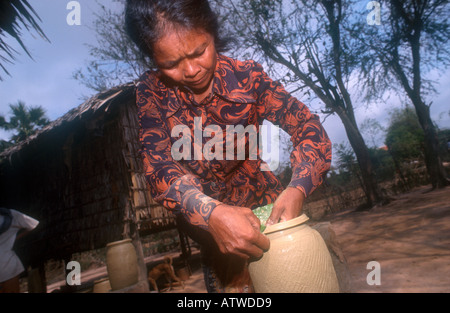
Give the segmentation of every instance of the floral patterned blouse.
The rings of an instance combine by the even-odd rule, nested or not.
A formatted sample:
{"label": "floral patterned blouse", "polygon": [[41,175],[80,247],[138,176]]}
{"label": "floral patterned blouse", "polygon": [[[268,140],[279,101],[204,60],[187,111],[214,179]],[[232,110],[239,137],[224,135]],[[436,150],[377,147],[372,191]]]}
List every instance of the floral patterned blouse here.
{"label": "floral patterned blouse", "polygon": [[[251,209],[274,202],[283,189],[282,185],[275,175],[267,169],[259,154],[260,147],[256,147],[258,157],[250,157],[250,151],[255,148],[255,137],[245,133],[246,158],[242,160],[236,152],[243,142],[238,140],[234,134],[226,135],[227,127],[241,125],[247,130],[250,124],[257,130],[265,119],[279,126],[289,134],[294,147],[290,157],[293,175],[289,186],[298,188],[307,196],[322,183],[324,175],[331,165],[331,143],[317,116],[311,113],[305,105],[287,92],[281,84],[270,79],[259,64],[253,61],[239,61],[219,54],[213,81],[212,94],[200,103],[196,103],[192,93],[186,88],[173,85],[163,79],[158,71],[148,71],[142,75],[137,84],[137,103],[139,111],[141,151],[146,177],[153,198],[174,213],[183,215],[189,223],[207,229],[209,217],[216,206],[222,203],[231,205],[247,207]],[[215,158],[208,157],[207,150],[215,154]],[[233,152],[233,148],[237,149],[230,155],[226,155],[227,150]],[[179,151],[180,143],[185,143]],[[180,159],[179,154],[185,157]]]}

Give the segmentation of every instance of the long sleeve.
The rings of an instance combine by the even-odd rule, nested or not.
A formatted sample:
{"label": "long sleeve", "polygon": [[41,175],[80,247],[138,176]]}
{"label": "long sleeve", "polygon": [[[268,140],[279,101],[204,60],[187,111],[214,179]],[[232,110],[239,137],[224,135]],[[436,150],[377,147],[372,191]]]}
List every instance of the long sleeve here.
{"label": "long sleeve", "polygon": [[279,126],[290,135],[294,148],[290,156],[292,171],[292,178],[289,186],[299,188],[307,197],[322,183],[324,174],[329,170],[331,163],[331,143],[317,115],[311,113],[307,107],[297,99],[289,94],[279,82],[272,81],[264,71],[261,66],[255,63],[254,73],[255,85],[258,86],[258,113],[260,117],[266,119]]}
{"label": "long sleeve", "polygon": [[13,216],[13,221],[12,226],[17,228],[18,229],[26,229],[24,230],[30,231],[34,229],[38,226],[39,222],[35,219],[29,216],[14,210],[10,210]]}
{"label": "long sleeve", "polygon": [[172,146],[168,128],[165,122],[164,116],[164,111],[161,104],[161,99],[153,90],[157,90],[157,88],[149,88],[153,82],[149,79],[141,81],[138,85],[136,94],[139,113],[140,130],[141,154],[143,161],[146,179],[149,184],[151,194],[155,201],[160,203],[175,214],[182,214],[190,223],[207,229],[209,217],[213,210],[220,202],[204,194],[199,180],[185,168],[172,158],[171,151]]}

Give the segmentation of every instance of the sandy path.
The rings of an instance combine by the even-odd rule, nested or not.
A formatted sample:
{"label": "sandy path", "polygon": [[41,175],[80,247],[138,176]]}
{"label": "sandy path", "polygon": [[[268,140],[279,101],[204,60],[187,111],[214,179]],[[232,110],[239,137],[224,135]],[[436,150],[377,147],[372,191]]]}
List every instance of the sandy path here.
{"label": "sandy path", "polygon": [[[330,218],[331,223],[347,259],[352,281],[354,292],[450,292],[450,187],[425,193],[430,187],[421,187],[410,192],[396,197],[389,205],[373,209],[367,212],[342,212]],[[374,260],[380,264],[381,285],[368,285],[366,278],[373,268],[367,269],[367,263]]]}
{"label": "sandy path", "polygon": [[[344,211],[327,218],[331,223],[348,263],[350,273],[353,292],[364,293],[378,292],[389,293],[414,293],[418,292],[431,293],[450,293],[450,187],[425,193],[431,187],[420,187],[408,193],[396,196],[390,204],[364,212]],[[196,271],[186,283],[185,291],[176,286],[171,292],[205,292],[201,271]],[[368,285],[367,276],[374,268],[367,269],[367,264],[372,261],[377,261],[380,266],[380,285]]]}

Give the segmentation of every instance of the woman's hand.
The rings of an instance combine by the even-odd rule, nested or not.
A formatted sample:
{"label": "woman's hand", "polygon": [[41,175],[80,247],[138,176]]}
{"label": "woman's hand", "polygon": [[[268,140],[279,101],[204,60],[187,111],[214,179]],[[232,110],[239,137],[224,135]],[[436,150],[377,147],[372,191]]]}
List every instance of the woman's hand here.
{"label": "woman's hand", "polygon": [[292,219],[298,217],[302,213],[303,203],[305,199],[304,193],[298,189],[294,187],[288,187],[280,194],[275,202],[273,207],[272,212],[266,223],[267,226]]}
{"label": "woman's hand", "polygon": [[209,230],[216,242],[221,252],[225,254],[234,254],[244,259],[248,259],[252,257],[257,258],[261,257],[264,251],[268,250],[270,245],[269,239],[260,232],[260,221],[249,208],[240,207],[221,204],[216,207],[210,215],[209,224]]}

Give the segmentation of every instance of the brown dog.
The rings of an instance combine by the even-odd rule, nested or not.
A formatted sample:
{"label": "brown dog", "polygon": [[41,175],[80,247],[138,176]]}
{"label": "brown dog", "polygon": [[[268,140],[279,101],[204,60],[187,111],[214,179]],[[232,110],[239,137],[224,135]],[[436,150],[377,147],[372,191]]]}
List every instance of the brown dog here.
{"label": "brown dog", "polygon": [[169,282],[169,287],[168,291],[171,291],[173,281],[179,282],[184,290],[184,282],[179,278],[175,274],[172,265],[172,257],[166,256],[163,263],[161,263],[152,268],[148,273],[148,279],[149,283],[155,291],[159,291],[156,282],[163,274]]}

